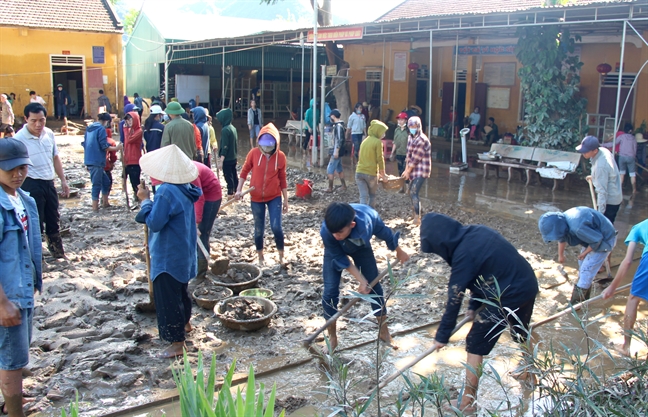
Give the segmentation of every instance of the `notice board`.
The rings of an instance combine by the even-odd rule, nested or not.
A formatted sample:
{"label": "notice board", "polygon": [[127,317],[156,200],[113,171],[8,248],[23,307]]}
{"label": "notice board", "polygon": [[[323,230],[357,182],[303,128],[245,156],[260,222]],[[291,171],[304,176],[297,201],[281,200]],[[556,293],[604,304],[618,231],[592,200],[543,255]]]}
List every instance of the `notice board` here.
{"label": "notice board", "polygon": [[486,63],[483,65],[484,71],[483,82],[491,86],[511,86],[515,85],[516,67],[516,63],[513,62],[509,63]]}
{"label": "notice board", "polygon": [[192,99],[196,100],[196,96],[199,96],[201,105],[204,103],[209,103],[210,83],[210,77],[207,75],[183,75],[177,74],[175,77],[176,87],[176,96],[179,102],[186,103]]}
{"label": "notice board", "polygon": [[509,109],[510,105],[510,88],[497,88],[489,87],[487,94],[487,108],[500,109]]}

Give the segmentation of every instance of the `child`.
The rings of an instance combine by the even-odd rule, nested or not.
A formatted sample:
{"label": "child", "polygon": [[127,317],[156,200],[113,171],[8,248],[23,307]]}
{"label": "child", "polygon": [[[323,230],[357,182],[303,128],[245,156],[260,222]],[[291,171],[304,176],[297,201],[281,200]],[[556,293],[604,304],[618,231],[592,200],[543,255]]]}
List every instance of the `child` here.
{"label": "child", "polygon": [[42,254],[39,218],[35,200],[19,188],[27,177],[28,167],[32,165],[26,146],[16,139],[6,138],[0,141],[0,230],[2,234],[0,241],[0,272],[0,340],[0,377],[4,406],[0,413],[23,417],[22,370],[28,364],[34,302],[34,291],[42,291]]}
{"label": "child", "polygon": [[589,297],[593,280],[605,260],[616,244],[616,231],[610,221],[602,213],[587,207],[576,207],[563,212],[552,212],[546,213],[540,217],[538,225],[543,238],[546,243],[554,241],[558,241],[558,261],[562,264],[565,260],[564,252],[566,245],[575,246],[579,245],[583,247],[578,257],[579,269],[579,279],[573,290],[570,301],[571,305],[586,301]]}
{"label": "child", "polygon": [[84,148],[84,164],[90,172],[92,187],[92,210],[96,213],[99,209],[99,200],[100,192],[102,195],[102,205],[107,208],[111,182],[105,171],[106,161],[106,152],[116,151],[121,150],[122,145],[114,146],[110,146],[107,141],[107,135],[106,128],[110,123],[112,119],[109,113],[102,113],[98,115],[98,121],[93,123],[87,128],[82,145]]}
{"label": "child", "polygon": [[269,215],[271,228],[273,233],[279,257],[279,263],[283,265],[284,253],[284,236],[282,228],[282,213],[288,212],[288,201],[286,175],[286,168],[287,162],[285,154],[279,150],[280,133],[271,122],[260,130],[258,141],[258,146],[250,151],[242,168],[235,198],[240,200],[243,186],[247,179],[249,173],[252,172],[250,186],[256,188],[250,193],[251,199],[251,206],[254,219],[254,239],[257,252],[259,265],[264,265],[264,247],[265,213],[267,208]]}
{"label": "child", "polygon": [[[377,212],[367,205],[333,202],[327,208],[320,232],[324,246],[323,273],[324,290],[322,296],[322,303],[324,310],[324,316],[327,320],[337,313],[337,307],[339,299],[339,289],[342,270],[346,269],[359,283],[358,293],[376,295],[376,299],[372,304],[372,308],[380,326],[380,339],[387,343],[392,345],[392,340],[387,326],[386,307],[384,303],[382,286],[378,283],[372,289],[367,285],[379,275],[374,254],[370,241],[373,236],[385,241],[389,249],[396,252],[397,258],[402,264],[409,259],[409,255],[398,246],[399,233],[394,233],[385,225]],[[328,329],[331,350],[335,350],[338,343],[335,322]],[[348,260],[350,256],[354,263]]]}
{"label": "child", "polygon": [[140,223],[145,223],[149,229],[149,244],[151,256],[150,278],[153,283],[153,290],[160,338],[172,344],[157,355],[161,358],[172,358],[182,355],[186,332],[190,331],[191,301],[188,295],[188,281],[196,275],[196,241],[197,237],[194,204],[202,194],[201,190],[190,183],[198,177],[198,170],[191,160],[175,145],[172,144],[144,155],[141,159],[142,170],[152,178],[161,182],[156,193],[155,202],[151,202],[149,192],[143,182],[139,185],[138,196],[142,202],[141,209],[135,220]]}
{"label": "child", "polygon": [[615,291],[627,273],[632,263],[633,255],[638,243],[644,245],[641,259],[633,280],[629,297],[626,304],[623,327],[624,333],[624,343],[620,350],[623,355],[630,356],[630,347],[632,336],[632,332],[636,319],[639,302],[648,300],[648,256],[645,255],[648,251],[648,220],[644,220],[632,228],[625,241],[628,246],[624,260],[621,263],[614,279],[610,285],[603,291],[602,296],[605,300],[613,297]]}
{"label": "child", "polygon": [[[116,151],[112,151],[108,150],[106,153],[106,161],[104,170],[109,179],[109,183],[107,195],[109,195],[113,184],[112,172],[114,165],[117,160],[117,155]],[[112,139],[112,129],[106,127],[107,140],[109,147],[116,147],[117,143]],[[101,206],[105,208],[110,207],[109,201],[105,201]]]}
{"label": "child", "polygon": [[130,180],[135,196],[135,202],[137,200],[138,187],[140,183],[141,168],[139,162],[142,152],[143,134],[141,127],[139,114],[135,111],[131,111],[124,117],[125,123],[125,128],[124,155],[125,173]]}
{"label": "child", "polygon": [[383,154],[383,146],[381,141],[388,129],[387,125],[378,120],[372,120],[368,132],[368,136],[360,145],[358,160],[355,177],[360,196],[360,204],[367,204],[372,207],[374,207],[378,183],[377,175],[386,180],[384,157]]}

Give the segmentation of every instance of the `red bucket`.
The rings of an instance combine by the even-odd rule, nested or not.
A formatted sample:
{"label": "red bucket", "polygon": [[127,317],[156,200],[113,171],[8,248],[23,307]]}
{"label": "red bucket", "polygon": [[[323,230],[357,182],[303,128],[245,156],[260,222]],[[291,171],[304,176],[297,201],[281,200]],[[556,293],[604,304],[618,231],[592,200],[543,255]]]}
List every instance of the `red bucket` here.
{"label": "red bucket", "polygon": [[297,183],[296,186],[296,194],[295,192],[296,197],[304,199],[310,198],[312,194],[313,184],[311,181],[307,179],[303,179],[303,180]]}

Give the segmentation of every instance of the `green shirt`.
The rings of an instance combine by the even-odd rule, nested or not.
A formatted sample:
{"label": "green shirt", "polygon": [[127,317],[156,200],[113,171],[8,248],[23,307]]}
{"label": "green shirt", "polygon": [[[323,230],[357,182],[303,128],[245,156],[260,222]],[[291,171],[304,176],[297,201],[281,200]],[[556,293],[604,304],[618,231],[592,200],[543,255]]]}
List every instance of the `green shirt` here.
{"label": "green shirt", "polygon": [[192,161],[196,153],[196,143],[193,125],[179,116],[171,120],[165,127],[162,138],[161,147],[164,147],[173,144],[177,145]]}
{"label": "green shirt", "polygon": [[395,155],[406,156],[407,152],[407,143],[408,145],[409,132],[406,126],[403,129],[397,126],[394,132],[393,146],[395,150]]}

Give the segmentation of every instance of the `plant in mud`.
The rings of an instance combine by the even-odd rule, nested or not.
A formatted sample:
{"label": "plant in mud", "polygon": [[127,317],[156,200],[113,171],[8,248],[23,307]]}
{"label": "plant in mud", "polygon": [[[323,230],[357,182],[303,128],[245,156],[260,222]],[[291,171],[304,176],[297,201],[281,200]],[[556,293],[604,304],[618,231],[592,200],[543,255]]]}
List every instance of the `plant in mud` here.
{"label": "plant in mud", "polygon": [[75,399],[74,401],[70,403],[69,410],[69,414],[64,410],[66,409],[61,410],[61,417],[77,417],[80,415],[79,412],[79,400],[78,391],[75,391]]}
{"label": "plant in mud", "polygon": [[584,65],[574,53],[576,41],[580,41],[580,37],[571,35],[568,29],[557,26],[548,26],[518,28],[518,42],[516,48],[516,57],[523,67],[518,70],[524,100],[526,145],[557,149],[572,150],[586,132],[587,128],[585,119],[587,100],[581,96],[579,88],[580,80],[579,70]]}
{"label": "plant in mud", "polygon": [[[204,369],[202,352],[199,351],[197,369],[195,378],[185,350],[183,357],[184,366],[177,365],[172,368],[173,377],[179,392],[181,413],[183,417],[273,417],[276,389],[274,385],[266,405],[264,405],[264,385],[260,384],[259,392],[257,397],[253,365],[250,366],[245,397],[238,388],[236,396],[232,395],[231,390],[236,362],[232,363],[224,379],[220,390],[216,394],[217,398],[214,402],[216,379],[216,369],[215,354],[212,358],[209,370]],[[205,384],[205,372],[207,372],[207,383]],[[279,417],[283,417],[285,412],[281,411]]]}

